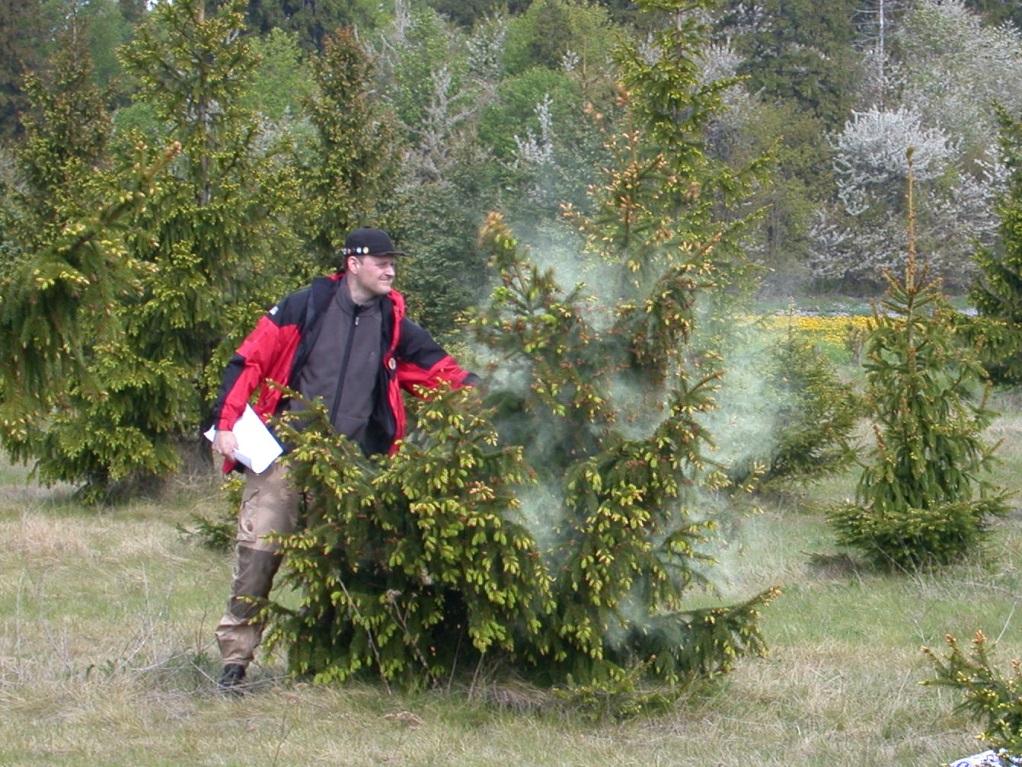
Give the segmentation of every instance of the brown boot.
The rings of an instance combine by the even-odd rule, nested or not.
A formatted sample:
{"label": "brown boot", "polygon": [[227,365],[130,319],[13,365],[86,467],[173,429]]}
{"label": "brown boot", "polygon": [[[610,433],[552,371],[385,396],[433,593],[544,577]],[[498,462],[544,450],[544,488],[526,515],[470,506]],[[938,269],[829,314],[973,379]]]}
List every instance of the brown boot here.
{"label": "brown boot", "polygon": [[221,693],[232,695],[240,695],[244,693],[245,689],[244,678],[245,680],[246,670],[245,666],[235,663],[229,663],[224,666],[222,673],[218,682],[218,688]]}

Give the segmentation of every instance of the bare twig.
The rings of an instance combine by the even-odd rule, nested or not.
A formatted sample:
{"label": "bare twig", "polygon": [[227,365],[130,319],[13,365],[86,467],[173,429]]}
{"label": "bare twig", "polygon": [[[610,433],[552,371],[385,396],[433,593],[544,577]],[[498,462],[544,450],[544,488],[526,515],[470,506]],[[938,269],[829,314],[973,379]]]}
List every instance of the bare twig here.
{"label": "bare twig", "polygon": [[392,695],[392,691],[383,669],[382,660],[375,638],[371,629],[352,598],[343,581],[338,578],[338,582],[352,610],[364,626],[370,646],[375,658],[380,672],[380,676],[388,695]]}

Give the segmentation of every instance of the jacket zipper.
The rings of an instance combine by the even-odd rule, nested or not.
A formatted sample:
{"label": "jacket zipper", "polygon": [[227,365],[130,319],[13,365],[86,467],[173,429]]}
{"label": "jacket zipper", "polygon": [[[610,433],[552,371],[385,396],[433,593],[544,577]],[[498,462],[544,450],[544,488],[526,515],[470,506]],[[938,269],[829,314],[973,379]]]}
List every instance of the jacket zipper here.
{"label": "jacket zipper", "polygon": [[359,322],[359,314],[361,307],[356,304],[353,311],[353,321],[349,326],[348,336],[334,398],[331,409],[330,418],[331,426],[335,426],[336,417],[341,400],[342,393],[353,344],[355,332]]}

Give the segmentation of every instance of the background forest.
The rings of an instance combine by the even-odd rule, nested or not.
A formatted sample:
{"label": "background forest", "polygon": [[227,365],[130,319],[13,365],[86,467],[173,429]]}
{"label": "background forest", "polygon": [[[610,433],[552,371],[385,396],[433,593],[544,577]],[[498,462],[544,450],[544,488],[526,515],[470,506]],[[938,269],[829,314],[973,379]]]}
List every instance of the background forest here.
{"label": "background forest", "polygon": [[[206,638],[185,637],[219,605],[219,585],[204,574],[227,559],[181,538],[223,542],[235,502],[211,487],[208,446],[197,437],[227,358],[262,312],[284,294],[333,269],[346,232],[367,223],[387,229],[404,252],[398,281],[414,316],[487,381],[480,394],[446,391],[411,406],[416,429],[393,461],[367,461],[326,430],[290,434],[295,479],[311,492],[307,529],[283,542],[290,567],[267,610],[271,643],[288,651],[253,676],[265,694],[250,710],[280,734],[232,744],[248,763],[273,764],[292,746],[294,763],[451,763],[442,743],[455,734],[464,763],[492,763],[469,730],[514,731],[520,715],[543,734],[519,763],[785,763],[788,751],[812,764],[906,764],[964,753],[970,742],[947,697],[906,691],[921,662],[987,723],[986,744],[1021,747],[1020,677],[996,673],[981,634],[969,652],[918,658],[918,646],[981,629],[1013,649],[1018,570],[1018,390],[1022,375],[1022,10],[1013,3],[917,0],[837,2],[289,0],[24,0],[0,8],[0,445],[13,465],[0,467],[0,528],[15,589],[0,592],[0,696],[21,718],[62,709],[62,724],[42,740],[7,732],[21,761],[66,750],[94,763],[77,725],[105,716],[127,737],[124,751],[97,745],[104,762],[180,763],[179,751],[203,752],[201,718],[233,727],[233,713],[206,699],[214,664]],[[587,724],[670,710],[680,698],[688,705],[650,727],[710,725],[718,734],[664,747],[621,729],[639,757],[587,743]],[[313,710],[418,730],[425,722],[410,711],[391,712],[393,684],[435,719],[417,737],[375,740],[345,755]],[[146,754],[164,698],[181,717]],[[344,681],[354,703],[304,683]],[[762,743],[732,737],[753,719],[766,728]],[[751,669],[738,660],[770,648],[779,659]],[[277,696],[297,705],[278,723]],[[483,709],[442,697],[454,688]],[[833,743],[833,732],[850,733],[847,752]],[[149,567],[165,592],[150,594]]]}
{"label": "background forest", "polygon": [[[616,70],[612,54],[619,37],[648,35],[630,3],[515,2],[250,2],[243,5],[245,58],[235,62],[235,77],[218,99],[244,113],[245,161],[269,160],[291,169],[311,165],[325,127],[317,116],[329,99],[346,98],[328,84],[330,38],[341,28],[352,28],[368,62],[359,76],[368,118],[383,127],[363,159],[377,167],[346,193],[359,205],[333,211],[342,230],[344,214],[388,218],[423,259],[469,269],[465,285],[427,283],[421,298],[437,324],[480,297],[480,266],[471,249],[483,210],[507,208],[513,221],[531,222],[537,238],[558,238],[558,204],[582,201],[602,152],[596,124],[614,124]],[[905,247],[898,215],[904,189],[904,148],[915,145],[922,244],[953,288],[963,289],[974,274],[970,253],[994,236],[991,200],[1004,185],[1004,171],[996,149],[995,103],[1016,114],[1020,106],[1019,10],[1012,3],[875,1],[871,2],[723,2],[713,10],[702,63],[707,81],[741,74],[709,136],[714,153],[734,164],[766,151],[776,159],[772,181],[761,195],[768,214],[746,245],[766,270],[765,285],[784,293],[805,288],[869,292],[881,285],[877,270],[896,263]],[[24,76],[34,74],[51,98],[87,82],[97,89],[86,117],[106,142],[89,161],[105,163],[124,151],[129,133],[138,129],[153,143],[171,137],[145,86],[144,64],[118,52],[150,14],[143,0],[28,0],[5,4],[0,21],[0,129],[4,150],[4,181],[13,190],[27,182],[14,174],[14,156],[42,105]],[[59,53],[72,50],[80,81],[60,71]],[[275,225],[293,235],[298,221]]]}
{"label": "background forest", "polygon": [[[201,26],[182,3],[149,6],[140,0],[29,0],[0,9],[0,51],[0,256],[10,287],[2,311],[17,382],[8,384],[0,419],[6,447],[17,458],[38,460],[42,479],[84,481],[99,497],[119,483],[166,475],[181,459],[170,443],[200,422],[222,362],[261,310],[314,274],[331,269],[343,234],[359,223],[375,222],[413,253],[402,276],[414,316],[448,343],[457,341],[456,317],[488,296],[494,280],[476,240],[486,213],[499,209],[520,241],[533,247],[570,282],[585,244],[576,221],[593,213],[600,168],[619,167],[631,116],[621,100],[618,47],[628,40],[653,57],[655,22],[627,3],[288,2],[209,3]],[[913,147],[917,246],[946,290],[965,295],[979,277],[976,252],[999,252],[997,197],[1007,189],[1010,169],[997,135],[1022,107],[1022,43],[1011,3],[880,2],[723,3],[693,12],[707,25],[697,57],[701,82],[726,84],[722,107],[707,117],[702,141],[709,156],[738,172],[766,158],[770,168],[726,216],[754,216],[737,245],[757,269],[750,283],[763,296],[876,296],[885,288],[882,271],[904,267],[906,150]],[[61,368],[67,357],[85,362],[85,372]],[[38,276],[42,290],[26,284],[18,268]],[[48,381],[63,381],[55,402]]]}

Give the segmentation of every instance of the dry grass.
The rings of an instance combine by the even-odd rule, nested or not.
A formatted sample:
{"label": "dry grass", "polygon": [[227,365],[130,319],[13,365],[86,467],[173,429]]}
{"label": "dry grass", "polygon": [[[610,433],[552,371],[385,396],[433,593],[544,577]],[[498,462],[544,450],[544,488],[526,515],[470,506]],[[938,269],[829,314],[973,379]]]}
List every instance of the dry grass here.
{"label": "dry grass", "polygon": [[[953,710],[957,699],[947,691],[919,685],[930,673],[919,646],[940,646],[945,631],[967,636],[978,628],[1000,639],[999,658],[1022,655],[1019,560],[1022,553],[1022,517],[1001,521],[996,546],[988,557],[944,573],[892,576],[870,571],[835,549],[818,505],[848,492],[852,478],[841,476],[813,489],[774,499],[752,514],[734,517],[723,552],[724,592],[735,597],[777,582],[786,592],[766,613],[764,627],[772,652],[767,659],[743,661],[732,675],[692,694],[666,715],[624,722],[591,722],[541,693],[511,686],[390,696],[374,685],[317,688],[280,677],[281,662],[271,658],[253,672],[260,690],[239,701],[215,695],[216,653],[211,636],[229,585],[230,559],[184,542],[174,528],[198,508],[207,512],[219,501],[211,489],[190,485],[175,502],[138,504],[100,512],[77,508],[69,498],[18,485],[0,495],[0,765],[246,765],[601,765],[889,767],[893,765],[935,765],[981,749],[972,736],[980,728]],[[1003,477],[1017,484],[1022,462],[1022,416],[1008,415],[995,426],[1005,440]]]}

